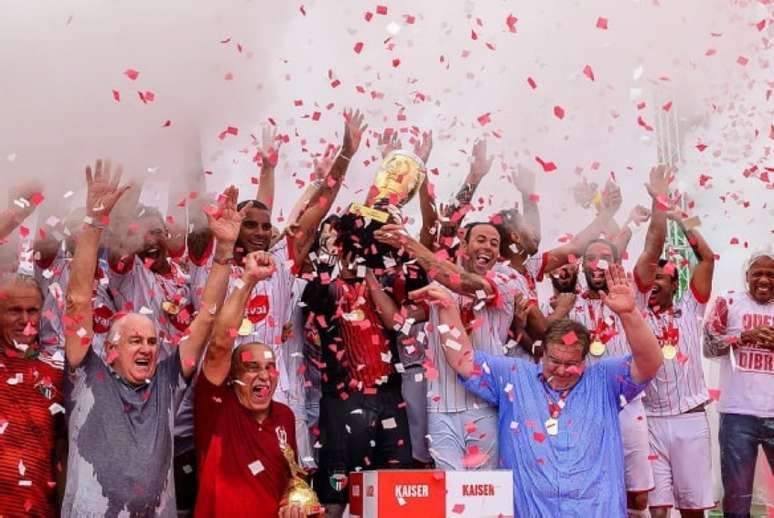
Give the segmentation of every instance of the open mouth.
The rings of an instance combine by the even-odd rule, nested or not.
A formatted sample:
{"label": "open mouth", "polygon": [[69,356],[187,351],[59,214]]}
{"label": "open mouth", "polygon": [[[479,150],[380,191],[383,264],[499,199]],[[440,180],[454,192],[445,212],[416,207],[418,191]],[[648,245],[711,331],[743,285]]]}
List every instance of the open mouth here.
{"label": "open mouth", "polygon": [[485,267],[490,264],[493,258],[492,254],[488,252],[478,252],[475,257],[475,262],[476,266],[481,267]]}
{"label": "open mouth", "polygon": [[252,388],[252,397],[259,401],[263,401],[269,398],[270,391],[270,387],[267,383],[261,382],[256,382]]}
{"label": "open mouth", "polygon": [[143,357],[144,358],[137,358],[134,362],[135,366],[141,370],[149,370],[151,362],[151,360],[152,359]]}

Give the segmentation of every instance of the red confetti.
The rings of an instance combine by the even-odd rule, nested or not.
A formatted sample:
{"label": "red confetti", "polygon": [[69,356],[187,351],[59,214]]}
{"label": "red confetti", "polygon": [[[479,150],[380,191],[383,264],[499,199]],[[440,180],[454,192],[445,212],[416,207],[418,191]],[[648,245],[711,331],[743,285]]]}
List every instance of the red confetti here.
{"label": "red confetti", "polygon": [[380,15],[387,15],[388,13],[388,9],[386,6],[378,5],[376,8],[376,13]]}
{"label": "red confetti", "polygon": [[538,442],[541,443],[543,443],[545,439],[545,435],[543,433],[539,432],[534,432],[533,435],[533,439]]}
{"label": "red confetti", "polygon": [[570,331],[563,336],[562,339],[565,345],[571,345],[577,343],[578,339],[576,334],[572,331]]}
{"label": "red confetti", "polygon": [[301,5],[299,9],[302,15],[305,16],[306,16],[306,13],[304,5]]}
{"label": "red confetti", "polygon": [[400,59],[396,58],[392,60],[392,65],[393,67],[397,67],[399,66],[401,62]]}
{"label": "red confetti", "polygon": [[22,238],[26,238],[30,233],[30,229],[28,227],[21,225],[23,226],[19,226],[19,233]]}
{"label": "red confetti", "polygon": [[354,47],[354,52],[358,54],[361,52],[364,46],[363,42],[357,42]]}
{"label": "red confetti", "polygon": [[29,202],[33,205],[37,206],[38,205],[44,200],[44,196],[39,192],[34,192],[29,199]]}
{"label": "red confetti", "polygon": [[488,112],[478,117],[477,119],[480,125],[484,126],[489,123],[491,122],[490,117],[490,112]]}
{"label": "red confetti", "polygon": [[223,140],[225,139],[227,135],[232,135],[237,136],[238,134],[238,128],[230,126],[225,130],[219,134],[219,140]]}
{"label": "red confetti", "polygon": [[718,401],[720,397],[721,393],[721,389],[708,389],[709,397],[714,401]]}
{"label": "red confetti", "polygon": [[596,27],[603,30],[607,30],[608,28],[608,22],[607,18],[601,17],[599,17],[596,23]]}
{"label": "red confetti", "polygon": [[595,81],[595,76],[593,71],[590,65],[586,65],[583,70],[583,74],[587,77],[592,81]]}
{"label": "red confetti", "polygon": [[471,30],[471,39],[476,40],[478,39],[478,37],[475,31]]}
{"label": "red confetti", "polygon": [[124,71],[124,75],[126,75],[129,79],[134,80],[136,80],[140,73],[139,71],[132,69],[128,69]]}
{"label": "red confetti", "polygon": [[465,509],[465,505],[463,504],[458,503],[454,505],[452,509],[452,513],[457,514],[461,514],[463,513]]}
{"label": "red confetti", "polygon": [[366,22],[370,22],[374,14],[368,11],[364,13],[364,18]]}
{"label": "red confetti", "polygon": [[643,118],[642,116],[638,116],[637,120],[637,124],[642,127],[647,131],[653,131],[653,127],[648,124]]}
{"label": "red confetti", "polygon": [[669,101],[663,105],[662,106],[662,110],[668,112],[670,111],[673,103],[671,102],[673,101]]}
{"label": "red confetti", "polygon": [[532,77],[529,77],[528,76],[527,81],[529,85],[532,89],[536,89],[537,88],[537,84],[536,83]]}
{"label": "red confetti", "polygon": [[556,106],[555,105],[553,111],[555,116],[560,119],[560,120],[564,118],[565,114],[565,113],[564,109],[560,106]]}
{"label": "red confetti", "polygon": [[113,97],[116,102],[120,102],[120,93],[119,91],[114,89],[112,92]]}
{"label": "red confetti", "polygon": [[544,161],[541,157],[537,156],[536,155],[535,159],[541,166],[546,173],[554,171],[557,169],[556,165],[552,162],[548,162]]}
{"label": "red confetti", "polygon": [[172,123],[171,120],[167,120],[163,123],[162,127],[170,127]]}
{"label": "red confetti", "polygon": [[700,143],[696,145],[696,149],[700,152],[702,152],[708,147],[706,144]]}
{"label": "red confetti", "polygon": [[759,31],[763,31],[766,25],[766,20],[765,18],[756,24],[756,26]]}
{"label": "red confetti", "polygon": [[703,187],[712,179],[712,177],[704,174],[699,175],[699,185]]}
{"label": "red confetti", "polygon": [[748,58],[747,58],[743,56],[739,56],[736,61],[739,65],[744,66],[749,62]]}
{"label": "red confetti", "polygon": [[516,33],[516,22],[519,20],[511,14],[510,13],[506,19],[506,25],[511,33]]}

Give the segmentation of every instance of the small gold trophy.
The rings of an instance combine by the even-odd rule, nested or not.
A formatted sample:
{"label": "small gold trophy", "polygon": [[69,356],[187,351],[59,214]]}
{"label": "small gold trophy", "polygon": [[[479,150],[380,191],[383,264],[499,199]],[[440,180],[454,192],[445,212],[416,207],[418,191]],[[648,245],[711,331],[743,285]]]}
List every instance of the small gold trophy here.
{"label": "small gold trophy", "polygon": [[391,213],[381,209],[390,205],[401,208],[413,198],[424,180],[424,162],[414,153],[404,150],[395,150],[387,155],[377,171],[374,181],[365,204],[352,204],[349,211],[382,223],[387,223]]}
{"label": "small gold trophy", "polygon": [[288,507],[297,506],[301,507],[307,516],[320,514],[325,511],[321,505],[315,492],[307,482],[302,478],[305,473],[303,469],[296,463],[294,451],[287,442],[284,429],[278,430],[277,433],[281,449],[289,465],[291,477],[286,490],[284,499],[286,500]]}

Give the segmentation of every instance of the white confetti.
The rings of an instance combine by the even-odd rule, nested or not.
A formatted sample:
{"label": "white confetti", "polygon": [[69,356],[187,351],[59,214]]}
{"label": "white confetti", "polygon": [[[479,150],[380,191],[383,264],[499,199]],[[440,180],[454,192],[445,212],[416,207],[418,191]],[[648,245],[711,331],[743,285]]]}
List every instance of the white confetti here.
{"label": "white confetti", "polygon": [[397,424],[395,418],[391,417],[387,419],[383,419],[381,422],[384,429],[393,429],[397,427]]}
{"label": "white confetti", "polygon": [[248,467],[253,475],[256,475],[261,472],[264,471],[264,467],[261,461],[260,460],[256,460],[248,465]]}
{"label": "white confetti", "polygon": [[53,404],[49,406],[49,410],[52,415],[55,415],[59,413],[65,413],[65,409],[61,404],[57,403],[53,403]]}

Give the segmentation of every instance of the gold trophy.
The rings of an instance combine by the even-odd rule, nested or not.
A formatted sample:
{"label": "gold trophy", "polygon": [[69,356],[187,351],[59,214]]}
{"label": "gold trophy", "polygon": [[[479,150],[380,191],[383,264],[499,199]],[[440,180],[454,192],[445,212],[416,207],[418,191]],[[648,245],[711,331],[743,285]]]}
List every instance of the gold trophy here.
{"label": "gold trophy", "polygon": [[381,209],[390,205],[401,208],[413,198],[424,180],[424,161],[413,153],[405,150],[394,150],[386,156],[379,168],[365,204],[351,204],[350,212],[369,218],[383,224],[389,220],[390,212]]}
{"label": "gold trophy", "polygon": [[388,208],[399,209],[408,203],[415,195],[425,178],[424,161],[413,153],[405,150],[395,150],[388,154],[379,167],[365,203],[350,205],[349,210],[342,216],[339,232],[343,242],[349,244],[349,250],[356,250],[356,255],[365,259],[365,265],[374,269],[381,269],[398,264],[401,260],[397,255],[397,251],[390,246],[377,242],[373,236],[373,232],[389,221],[391,214]]}
{"label": "gold trophy", "polygon": [[302,508],[305,515],[317,515],[324,512],[324,508],[321,505],[315,492],[307,482],[303,478],[305,471],[296,463],[294,451],[287,442],[284,429],[277,431],[281,449],[289,465],[291,477],[284,495],[284,499],[289,507],[298,506]]}

